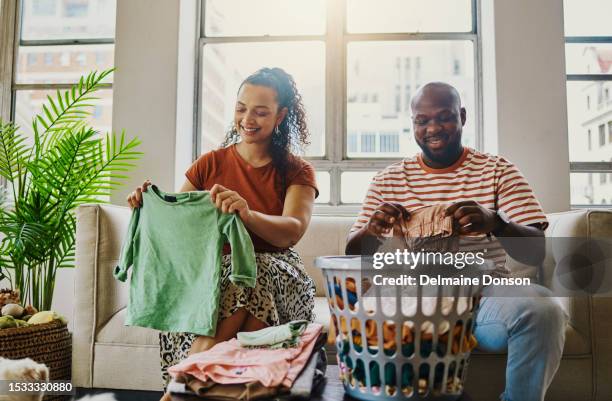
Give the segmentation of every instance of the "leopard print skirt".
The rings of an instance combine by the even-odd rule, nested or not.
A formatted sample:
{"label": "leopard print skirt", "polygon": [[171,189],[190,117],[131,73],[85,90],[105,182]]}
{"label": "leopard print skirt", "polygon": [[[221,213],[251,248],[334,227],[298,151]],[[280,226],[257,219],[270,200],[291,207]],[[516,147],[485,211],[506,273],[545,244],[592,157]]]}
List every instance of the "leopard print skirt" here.
{"label": "leopard print skirt", "polygon": [[[256,286],[252,288],[245,288],[234,285],[229,279],[231,271],[231,255],[222,256],[221,290],[219,310],[219,321],[230,316],[240,308],[244,308],[255,317],[270,326],[282,324],[295,320],[315,320],[313,315],[315,290],[314,281],[306,273],[302,260],[296,251],[291,248],[285,251],[270,253],[256,253],[257,273]],[[177,364],[186,358],[196,335],[192,333],[176,332],[160,332],[159,336],[162,378],[164,386],[164,392],[170,378],[167,371],[168,367]]]}

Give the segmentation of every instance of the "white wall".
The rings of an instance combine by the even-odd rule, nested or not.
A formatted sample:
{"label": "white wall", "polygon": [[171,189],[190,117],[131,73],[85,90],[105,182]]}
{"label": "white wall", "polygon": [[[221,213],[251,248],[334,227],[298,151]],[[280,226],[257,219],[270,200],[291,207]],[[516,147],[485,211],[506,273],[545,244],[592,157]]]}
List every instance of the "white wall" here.
{"label": "white wall", "polygon": [[561,0],[495,0],[493,14],[494,22],[496,98],[486,100],[496,102],[497,136],[498,153],[507,157],[519,167],[533,187],[546,212],[569,211],[570,200],[569,179],[569,163],[563,19],[563,5]]}
{"label": "white wall", "polygon": [[148,178],[163,189],[172,190],[174,186],[177,102],[178,45],[180,2],[163,0],[132,0],[117,2],[116,36],[115,43],[115,63],[117,70],[114,77],[113,94],[113,130],[118,131],[125,129],[130,135],[140,137],[142,144],[139,149],[145,153],[137,170],[130,172],[127,186],[116,192],[111,201],[115,204],[126,205],[125,199],[128,193]]}

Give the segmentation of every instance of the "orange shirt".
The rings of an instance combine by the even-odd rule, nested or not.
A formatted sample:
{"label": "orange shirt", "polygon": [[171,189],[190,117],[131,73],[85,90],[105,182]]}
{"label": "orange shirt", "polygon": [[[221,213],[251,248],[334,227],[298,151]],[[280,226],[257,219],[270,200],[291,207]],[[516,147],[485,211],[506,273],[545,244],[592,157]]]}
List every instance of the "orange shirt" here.
{"label": "orange shirt", "polygon": [[[275,184],[276,170],[272,163],[259,167],[254,167],[248,164],[237,152],[235,145],[211,151],[200,156],[185,173],[188,180],[199,190],[210,190],[214,184],[219,184],[229,189],[237,192],[245,199],[251,210],[271,215],[282,215],[284,202]],[[318,190],[316,186],[315,173],[313,166],[308,162],[296,156],[292,156],[290,166],[286,178],[286,187],[293,185],[306,185],[314,188],[318,197]],[[249,231],[256,252],[274,252],[282,249],[270,244],[253,233]]]}

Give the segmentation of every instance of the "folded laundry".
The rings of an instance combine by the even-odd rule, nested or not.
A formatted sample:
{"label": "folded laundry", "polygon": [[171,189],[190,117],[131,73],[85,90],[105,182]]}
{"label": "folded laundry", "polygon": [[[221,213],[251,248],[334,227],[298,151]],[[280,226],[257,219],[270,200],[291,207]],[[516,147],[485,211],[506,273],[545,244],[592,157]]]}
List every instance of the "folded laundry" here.
{"label": "folded laundry", "polygon": [[258,381],[240,384],[219,384],[209,380],[205,382],[189,375],[185,384],[195,394],[202,398],[221,401],[228,400],[248,401],[272,397],[287,391],[284,387],[266,387]]}
{"label": "folded laundry", "polygon": [[320,348],[312,353],[308,361],[308,362],[293,384],[286,398],[293,399],[310,399],[316,389],[323,379],[326,371],[327,363],[326,353],[324,348]]}
{"label": "folded laundry", "polygon": [[282,385],[278,386],[266,387],[259,381],[253,381],[245,383],[231,384],[220,384],[211,380],[203,381],[190,374],[179,374],[169,383],[168,390],[174,395],[178,395],[180,399],[188,398],[195,396],[202,399],[223,401],[230,400],[236,400],[247,401],[273,397],[278,400],[310,399],[313,392],[324,379],[327,363],[326,353],[323,347],[327,338],[327,333],[320,332],[314,343],[313,349],[306,364],[296,378],[290,388]]}
{"label": "folded laundry", "polygon": [[296,347],[287,349],[249,348],[242,347],[237,339],[233,339],[219,343],[208,350],[191,355],[180,363],[169,368],[168,372],[175,378],[179,376],[190,375],[204,382],[211,380],[217,383],[228,384],[241,384],[258,381],[266,387],[281,386],[290,387],[295,379],[308,361],[322,328],[321,324],[309,323],[301,337]]}
{"label": "folded laundry", "polygon": [[242,347],[266,347],[272,349],[293,347],[297,345],[299,340],[300,335],[304,332],[308,324],[307,320],[297,320],[278,326],[271,326],[260,330],[249,332],[241,332],[237,333],[237,339]]}

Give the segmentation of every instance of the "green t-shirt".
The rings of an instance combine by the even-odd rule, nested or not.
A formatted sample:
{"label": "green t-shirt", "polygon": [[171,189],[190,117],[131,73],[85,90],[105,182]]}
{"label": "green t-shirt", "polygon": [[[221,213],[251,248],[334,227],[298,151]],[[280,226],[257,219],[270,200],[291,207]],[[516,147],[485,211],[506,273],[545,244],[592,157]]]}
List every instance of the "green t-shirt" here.
{"label": "green t-shirt", "polygon": [[114,271],[114,276],[121,281],[126,281],[129,267],[133,266],[130,285],[130,295],[125,325],[143,326],[166,331],[189,332],[201,335],[215,336],[220,292],[221,258],[224,243],[229,242],[232,250],[232,268],[230,279],[234,284],[254,288],[257,274],[254,249],[250,237],[238,215],[223,213],[213,205],[208,191],[197,191],[171,194],[163,192],[153,185],[143,194],[143,206],[133,210],[126,239],[123,245],[119,262]]}

